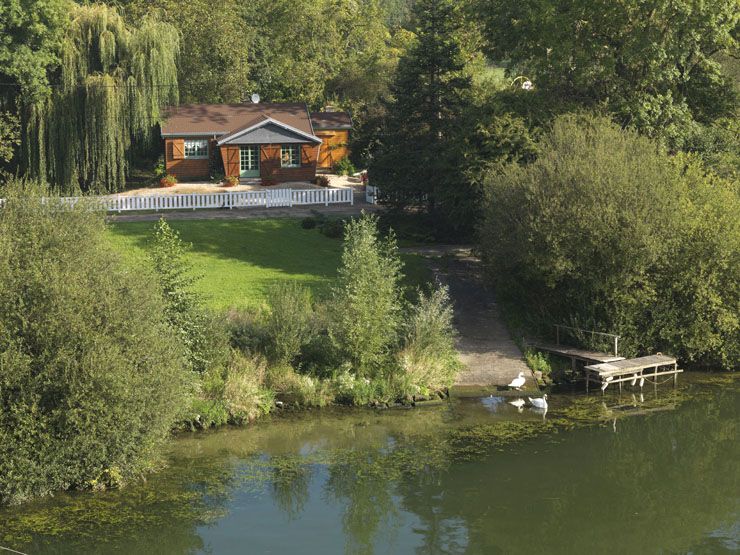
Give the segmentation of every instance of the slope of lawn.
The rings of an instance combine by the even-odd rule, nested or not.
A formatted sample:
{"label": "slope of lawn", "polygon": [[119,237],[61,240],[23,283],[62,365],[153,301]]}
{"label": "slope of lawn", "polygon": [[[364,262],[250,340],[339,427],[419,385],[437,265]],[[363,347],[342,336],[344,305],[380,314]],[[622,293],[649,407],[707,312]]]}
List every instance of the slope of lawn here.
{"label": "slope of lawn", "polygon": [[[195,272],[202,277],[195,286],[205,297],[209,306],[218,310],[236,307],[254,306],[264,300],[267,289],[272,283],[289,280],[299,282],[312,288],[317,296],[325,294],[337,271],[341,256],[342,240],[324,237],[317,229],[305,230],[300,227],[300,220],[286,219],[263,220],[184,220],[168,222],[191,247],[190,256]],[[110,225],[111,240],[114,246],[133,261],[145,259],[146,247],[154,222],[121,222]],[[431,276],[421,256],[403,255],[407,285],[412,286],[426,282]]]}

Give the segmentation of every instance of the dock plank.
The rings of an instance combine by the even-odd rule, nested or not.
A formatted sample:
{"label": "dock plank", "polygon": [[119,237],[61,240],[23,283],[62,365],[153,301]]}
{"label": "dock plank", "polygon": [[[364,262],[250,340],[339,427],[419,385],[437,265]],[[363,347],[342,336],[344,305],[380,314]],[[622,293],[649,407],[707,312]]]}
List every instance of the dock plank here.
{"label": "dock plank", "polygon": [[664,355],[652,355],[630,359],[626,359],[584,366],[584,370],[596,372],[602,376],[616,375],[638,371],[648,368],[667,365],[674,365],[678,362],[676,358]]}
{"label": "dock plank", "polygon": [[581,360],[598,363],[607,363],[624,360],[624,357],[607,353],[600,352],[577,348],[564,345],[559,345],[537,342],[528,342],[527,345],[535,349],[546,351],[566,357],[574,357]]}

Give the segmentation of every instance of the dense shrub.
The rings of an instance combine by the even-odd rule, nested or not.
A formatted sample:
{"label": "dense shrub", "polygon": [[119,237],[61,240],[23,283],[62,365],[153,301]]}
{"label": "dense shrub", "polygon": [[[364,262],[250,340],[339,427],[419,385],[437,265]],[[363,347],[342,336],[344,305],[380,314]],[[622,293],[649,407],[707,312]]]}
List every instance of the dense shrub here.
{"label": "dense shrub", "polygon": [[330,183],[329,179],[327,176],[323,175],[318,175],[314,178],[313,182],[317,185],[323,187],[329,187]]}
{"label": "dense shrub", "polygon": [[411,307],[406,324],[404,346],[399,355],[401,371],[398,375],[398,379],[403,385],[403,391],[408,394],[427,394],[433,391],[441,390],[451,386],[460,367],[460,363],[455,346],[455,333],[453,325],[453,311],[447,288],[440,286],[429,294],[420,293],[418,303]]}
{"label": "dense shrub", "polygon": [[257,357],[248,358],[235,351],[232,357],[224,387],[224,400],[231,421],[237,424],[251,421],[261,415],[269,413],[274,405],[274,393],[265,386],[266,374],[267,367],[265,361]]}
{"label": "dense shrub", "polygon": [[187,406],[190,377],[181,343],[165,316],[166,308],[156,287],[151,287],[152,278],[117,257],[105,239],[103,215],[82,209],[66,209],[52,202],[42,205],[39,196],[44,191],[21,193],[19,185],[11,185],[1,192],[8,202],[0,212],[0,501],[14,502],[62,488],[85,487],[124,480],[146,469],[182,408]]}
{"label": "dense shrub", "polygon": [[310,217],[305,217],[301,222],[301,227],[304,229],[313,229],[317,226],[317,222],[315,218],[308,216]]}
{"label": "dense shrub", "polygon": [[334,173],[338,175],[352,175],[358,172],[357,171],[354,165],[349,158],[343,158],[334,164],[333,169]]}
{"label": "dense shrub", "polygon": [[315,332],[313,317],[313,311],[310,291],[301,285],[291,282],[274,284],[268,291],[267,300],[268,308],[264,316],[265,349],[269,359],[272,363],[285,364],[292,362],[298,355],[302,347],[310,341]]}
{"label": "dense shrub", "polygon": [[324,235],[329,238],[341,238],[343,234],[345,223],[345,221],[341,219],[327,219],[321,223],[320,228],[320,232]]}
{"label": "dense shrub", "polygon": [[532,326],[563,322],[620,334],[623,355],[660,351],[675,354],[685,362],[725,368],[737,367],[740,356],[740,203],[737,188],[707,173],[696,159],[685,156],[671,157],[649,140],[598,118],[567,116],[557,119],[550,133],[541,141],[539,159],[527,166],[510,165],[502,171],[492,172],[486,180],[489,198],[480,235],[485,263],[503,301],[528,317]]}
{"label": "dense shrub", "polygon": [[398,255],[396,242],[392,233],[385,239],[379,237],[376,216],[365,216],[349,222],[345,228],[345,245],[332,300],[331,335],[358,376],[372,378],[380,374],[384,366],[390,362],[390,354],[397,344],[403,309],[400,283],[402,265]]}

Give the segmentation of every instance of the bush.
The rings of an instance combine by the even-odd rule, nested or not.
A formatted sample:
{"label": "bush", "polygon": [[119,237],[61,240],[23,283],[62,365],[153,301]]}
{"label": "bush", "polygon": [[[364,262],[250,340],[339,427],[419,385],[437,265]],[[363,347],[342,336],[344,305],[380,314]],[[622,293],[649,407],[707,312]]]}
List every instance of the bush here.
{"label": "bush", "polygon": [[376,217],[363,214],[361,218],[348,222],[345,229],[345,243],[337,283],[333,290],[330,332],[337,345],[351,365],[354,372],[360,377],[374,378],[380,374],[385,364],[389,363],[392,350],[397,344],[399,330],[402,317],[402,307],[400,282],[402,265],[399,259],[395,239],[392,233],[385,239],[381,239],[378,234]]}
{"label": "bush", "polygon": [[622,355],[661,352],[672,353],[687,363],[726,368],[735,368],[740,360],[740,279],[740,197],[731,184],[707,173],[697,159],[687,156],[670,156],[651,141],[599,118],[567,116],[556,119],[552,131],[543,139],[538,160],[527,166],[512,165],[487,177],[488,198],[485,221],[479,232],[486,267],[504,304],[528,316],[533,327],[555,322],[579,322],[579,326],[621,334]]}
{"label": "bush", "polygon": [[262,317],[257,311],[241,310],[230,310],[226,317],[226,326],[232,347],[239,350],[244,354],[250,356],[261,354],[265,353],[265,347],[267,340]]}
{"label": "bush", "polygon": [[310,291],[301,285],[291,282],[275,284],[269,290],[267,296],[267,305],[268,309],[264,317],[264,330],[266,353],[271,363],[286,364],[292,362],[298,355],[302,347],[308,342],[315,333],[313,322],[313,314]]}
{"label": "bush", "polygon": [[221,171],[213,171],[210,175],[210,179],[211,183],[218,185],[223,183],[225,179],[225,174]]}
{"label": "bush", "polygon": [[177,184],[177,178],[173,175],[169,174],[160,178],[159,182],[161,187],[171,187]]}
{"label": "bush", "polygon": [[234,352],[228,371],[223,394],[226,407],[229,413],[230,419],[233,423],[239,424],[252,421],[260,415],[268,414],[274,405],[274,393],[265,386],[266,374],[266,364],[264,360],[257,357],[248,358],[238,352]]}
{"label": "bush", "polygon": [[225,176],[223,180],[223,186],[226,187],[233,187],[238,185],[240,181],[239,177],[237,176],[229,175],[231,176]]}
{"label": "bush", "polygon": [[534,372],[541,372],[543,376],[550,376],[552,369],[548,355],[536,350],[527,349],[524,354],[525,360],[528,367]]}
{"label": "bush", "polygon": [[329,238],[341,238],[343,234],[345,223],[345,221],[341,219],[327,219],[321,224],[320,228],[320,232],[324,235]]}
{"label": "bush", "polygon": [[333,167],[333,171],[338,175],[352,175],[358,172],[352,162],[347,158],[343,158],[335,163]]}
{"label": "bush", "polygon": [[328,405],[334,400],[335,394],[331,382],[313,376],[298,374],[290,365],[277,365],[269,368],[267,375],[267,384],[283,402],[290,404],[297,404],[301,406],[317,406],[322,407]]}
{"label": "bush", "polygon": [[301,225],[302,228],[305,229],[310,230],[308,229],[313,229],[317,226],[317,222],[315,218],[311,217],[307,217],[302,220]]}
{"label": "bush", "polygon": [[324,187],[329,187],[330,183],[330,181],[328,177],[324,175],[318,175],[313,179],[313,183],[319,186]]}
{"label": "bush", "polygon": [[155,179],[159,180],[166,176],[166,169],[165,165],[164,160],[160,157],[154,167],[153,172]]}
{"label": "bush", "polygon": [[439,287],[428,295],[420,292],[418,303],[412,307],[407,319],[404,346],[399,355],[400,372],[398,376],[398,380],[405,394],[415,395],[419,394],[426,395],[434,391],[440,391],[451,386],[461,365],[455,347],[455,333],[453,325],[453,311],[447,288]]}
{"label": "bush", "polygon": [[51,202],[42,205],[40,197],[49,193],[31,184],[12,184],[1,192],[8,202],[0,212],[0,423],[0,502],[16,502],[61,489],[89,487],[126,480],[148,468],[173,424],[189,402],[189,384],[193,382],[180,341],[164,315],[166,309],[157,289],[150,286],[153,277],[119,258],[107,242],[103,214],[82,209],[63,209]]}

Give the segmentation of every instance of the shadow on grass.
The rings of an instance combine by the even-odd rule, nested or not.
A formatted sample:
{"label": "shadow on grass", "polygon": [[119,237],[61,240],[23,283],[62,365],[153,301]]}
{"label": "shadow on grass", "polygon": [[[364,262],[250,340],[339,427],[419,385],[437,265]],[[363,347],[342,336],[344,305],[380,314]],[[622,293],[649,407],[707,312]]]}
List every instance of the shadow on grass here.
{"label": "shadow on grass", "polygon": [[[286,280],[297,281],[311,288],[317,296],[324,296],[336,274],[341,260],[342,240],[324,237],[317,229],[305,230],[300,227],[300,220],[290,219],[243,220],[210,220],[170,220],[170,225],[179,233],[183,241],[191,245],[192,260],[195,272],[204,276],[195,287],[208,298],[208,304],[215,308],[258,304],[263,300],[268,287],[273,283]],[[128,257],[143,258],[155,224],[151,222],[119,222],[111,226],[112,242]],[[430,280],[430,273],[425,262],[414,255],[403,255],[407,276],[406,284],[412,287]]]}

